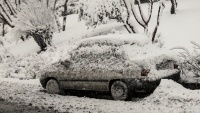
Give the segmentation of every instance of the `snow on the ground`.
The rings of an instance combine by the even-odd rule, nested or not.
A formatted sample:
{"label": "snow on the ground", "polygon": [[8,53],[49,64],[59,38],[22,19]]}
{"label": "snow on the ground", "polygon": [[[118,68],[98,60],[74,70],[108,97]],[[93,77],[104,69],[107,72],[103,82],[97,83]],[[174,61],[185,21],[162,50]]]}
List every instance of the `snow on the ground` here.
{"label": "snow on the ground", "polygon": [[44,91],[41,91],[42,88],[39,83],[39,79],[30,80],[6,79],[0,79],[0,85],[3,87],[0,87],[0,97],[11,102],[28,105],[31,106],[35,106],[44,109],[53,109],[60,112],[79,112],[77,113],[87,112],[116,113],[120,113],[125,112],[123,113],[144,112],[165,112],[163,113],[172,112],[199,112],[200,96],[199,98],[200,90],[189,90],[184,88],[179,84],[171,80],[162,80],[159,86],[154,92],[153,94],[143,99],[136,99],[139,101],[118,101],[102,99],[98,99],[85,97],[67,96],[56,95],[52,95],[44,93]]}
{"label": "snow on the ground", "polygon": [[171,15],[169,11],[170,11],[170,6],[171,8],[170,2],[167,2],[166,7],[163,14],[160,25],[160,29],[159,30],[164,38],[163,39],[166,45],[164,45],[168,48],[176,47],[177,46],[181,46],[185,47],[189,49],[192,49],[193,45],[189,42],[194,41],[196,41],[198,44],[200,41],[200,21],[199,23],[200,17],[200,6],[199,8],[200,1],[198,0],[179,0],[178,3],[178,11],[176,15]]}
{"label": "snow on the ground", "polygon": [[[0,97],[12,102],[21,103],[29,105],[38,106],[42,108],[54,109],[59,111],[80,112],[90,112],[109,112],[118,113],[125,112],[127,113],[138,112],[199,112],[200,96],[199,98],[200,90],[189,90],[184,88],[180,85],[170,80],[163,80],[159,86],[152,95],[141,100],[136,102],[132,101],[124,102],[126,101],[115,101],[111,100],[97,99],[82,97],[70,96],[50,95],[40,91],[42,89],[38,80],[39,79],[31,80],[26,80],[10,79],[0,78]],[[166,6],[160,23],[159,32],[161,32],[163,42],[166,48],[171,48],[179,46],[183,46],[189,48],[187,49],[192,49],[192,45],[189,41],[196,41],[198,44],[200,41],[200,22],[199,24],[200,16],[200,0],[178,0],[178,11],[176,15],[170,15],[170,1],[166,2]],[[115,22],[111,22],[106,25],[102,25],[98,27],[94,30],[85,26],[84,22],[78,22],[77,15],[72,15],[67,17],[66,32],[56,33],[54,35],[53,42],[56,48],[63,50],[69,51],[75,46],[77,41],[79,41],[84,38],[89,37],[95,36],[101,34],[109,34],[108,30],[114,28],[124,32],[123,25]],[[13,44],[8,47],[9,52],[15,55],[25,55],[29,53],[35,52],[39,50],[39,48],[32,38],[24,42],[19,42],[17,45]],[[156,3],[152,17],[155,17],[156,13],[157,13],[158,3]],[[152,27],[150,30],[154,29],[155,22],[153,22],[156,18],[152,18],[151,22],[153,23],[148,26]]]}

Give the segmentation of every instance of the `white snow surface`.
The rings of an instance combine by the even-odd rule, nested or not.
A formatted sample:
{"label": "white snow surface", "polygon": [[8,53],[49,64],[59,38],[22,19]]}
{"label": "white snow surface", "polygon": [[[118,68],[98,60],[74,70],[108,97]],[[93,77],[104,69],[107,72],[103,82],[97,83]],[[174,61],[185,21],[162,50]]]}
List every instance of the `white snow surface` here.
{"label": "white snow surface", "polygon": [[[0,97],[12,102],[25,104],[30,105],[30,102],[33,106],[37,106],[41,108],[46,108],[66,112],[107,112],[119,113],[123,112],[127,113],[140,112],[154,112],[158,113],[163,112],[163,113],[174,112],[178,113],[187,112],[199,112],[200,96],[199,98],[200,90],[189,90],[184,88],[180,85],[170,80],[162,80],[159,86],[152,95],[143,99],[139,99],[139,101],[134,101],[138,99],[133,99],[133,101],[126,102],[124,101],[117,101],[101,99],[96,99],[84,97],[69,96],[51,95],[45,93],[41,91],[42,89],[38,80],[39,79],[31,80],[21,80],[14,78],[1,78],[6,75],[0,75]],[[200,24],[199,22],[200,18],[200,0],[178,0],[178,11],[176,15],[170,15],[170,8],[171,6],[170,1],[167,1],[165,7],[158,32],[162,33],[160,39],[162,39],[166,48],[169,49],[179,46],[183,46],[188,48],[189,50],[193,49],[192,45],[190,41],[200,42],[200,36],[199,32]],[[77,46],[77,42],[84,38],[95,36],[102,34],[109,34],[111,29],[120,30],[120,32],[126,33],[123,27],[123,25],[115,22],[112,22],[106,25],[98,26],[95,30],[87,28],[84,22],[78,22],[78,15],[72,15],[67,17],[67,23],[66,32],[56,33],[54,35],[53,42],[57,49],[56,55],[47,53],[43,57],[49,59],[46,61],[55,62],[63,58],[60,56],[64,55],[65,56],[62,52],[66,53],[73,48]],[[39,48],[32,38],[24,42],[7,46],[8,51],[15,56],[25,56],[31,53],[35,52],[39,50]],[[154,7],[155,6],[152,17],[155,17],[157,14],[157,10],[159,3],[155,3]],[[150,31],[154,29],[155,25],[155,19],[157,18],[152,18],[152,23],[148,26],[150,27]],[[143,52],[152,46],[146,45]],[[0,64],[1,70],[3,72],[4,65]],[[13,75],[11,75],[15,77],[20,76],[19,74]],[[151,52],[156,53],[156,50]],[[51,58],[47,57],[51,56]],[[22,57],[18,59],[22,59]]]}
{"label": "white snow surface", "polygon": [[171,80],[162,80],[160,84],[153,94],[147,97],[142,99],[137,98],[133,98],[132,101],[118,101],[101,99],[97,99],[85,97],[80,97],[65,95],[66,96],[56,95],[52,95],[44,93],[38,79],[32,80],[26,80],[10,79],[0,78],[0,84],[4,87],[0,87],[1,92],[0,93],[0,97],[14,103],[23,104],[31,106],[35,106],[39,108],[46,109],[52,109],[59,112],[66,112],[79,113],[88,112],[115,113],[120,113],[124,112],[124,113],[147,112],[157,112],[155,113],[161,112],[165,113],[174,112],[197,112],[199,111],[200,97],[199,98],[200,90],[189,90],[184,88],[180,85]]}

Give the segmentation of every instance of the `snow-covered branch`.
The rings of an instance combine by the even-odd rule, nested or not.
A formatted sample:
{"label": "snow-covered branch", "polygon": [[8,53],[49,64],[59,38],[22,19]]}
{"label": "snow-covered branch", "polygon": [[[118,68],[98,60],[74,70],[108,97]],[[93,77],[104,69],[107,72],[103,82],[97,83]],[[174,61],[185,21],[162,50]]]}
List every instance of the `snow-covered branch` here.
{"label": "snow-covered branch", "polygon": [[15,16],[16,17],[17,12],[15,10],[9,0],[4,0],[4,2],[8,8],[10,12],[10,14]]}
{"label": "snow-covered branch", "polygon": [[[152,16],[153,8],[153,0],[149,0],[149,6],[147,14],[145,16],[145,11],[144,13],[141,3],[140,5],[140,0],[101,0],[103,1],[95,0],[82,0],[80,1],[79,10],[79,15],[80,19],[84,20],[88,26],[94,26],[94,29],[97,25],[101,24],[105,24],[113,19],[115,19],[119,22],[122,22],[129,33],[139,33],[139,31],[137,27],[137,23],[138,24],[144,28],[144,33],[147,34],[148,34],[148,26]],[[160,8],[159,13],[159,19],[161,15],[160,12],[162,12]],[[137,6],[136,4],[135,6],[135,2],[138,2]],[[159,25],[159,21],[158,24],[156,25]],[[134,21],[135,19],[136,21],[136,22]]]}
{"label": "snow-covered branch", "polygon": [[[127,8],[129,13],[132,13],[139,25],[141,25],[144,29],[144,30],[147,34],[148,29],[148,25],[151,18],[153,6],[153,2],[154,1],[150,0],[148,13],[148,17],[146,17],[140,3],[140,0],[132,0],[133,1],[127,0],[123,0],[126,5],[126,9]],[[138,8],[139,10],[140,16],[137,14],[136,7],[134,3],[136,2],[134,1],[137,1]]]}
{"label": "snow-covered branch", "polygon": [[194,49],[193,52],[190,52],[187,48],[181,47],[177,47],[172,49],[179,49],[184,51],[180,53],[180,59],[181,59],[180,63],[180,67],[184,75],[185,74],[188,72],[192,72],[196,77],[200,77],[200,53],[199,48],[200,50],[200,46],[199,44],[195,42],[190,42],[194,45]]}
{"label": "snow-covered branch", "polygon": [[0,16],[1,18],[4,22],[6,24],[13,28],[14,26],[11,19],[7,14],[7,13],[2,10],[4,9],[0,9]]}
{"label": "snow-covered branch", "polygon": [[161,0],[160,3],[157,17],[157,23],[152,35],[152,42],[154,42],[156,35],[160,22],[161,17],[163,12],[163,10],[165,7],[165,5],[164,0]]}

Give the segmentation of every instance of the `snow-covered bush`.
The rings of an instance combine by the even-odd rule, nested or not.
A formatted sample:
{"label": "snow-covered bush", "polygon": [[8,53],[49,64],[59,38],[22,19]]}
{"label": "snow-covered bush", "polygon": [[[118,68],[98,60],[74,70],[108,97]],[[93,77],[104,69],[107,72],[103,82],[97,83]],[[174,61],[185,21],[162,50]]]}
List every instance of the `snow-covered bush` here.
{"label": "snow-covered bush", "polygon": [[54,48],[49,48],[44,52],[43,52],[40,54],[32,53],[25,56],[14,56],[8,52],[4,51],[0,58],[2,58],[0,65],[1,70],[0,71],[0,75],[1,77],[10,78],[30,79],[32,79],[39,78],[43,72],[48,66],[53,64],[58,61],[63,59],[63,58],[67,57],[68,53],[62,50],[58,50]]}
{"label": "snow-covered bush", "polygon": [[[44,1],[34,0],[35,1],[30,0],[26,5],[25,3],[21,11],[18,13],[17,18],[15,21],[15,26],[12,32],[13,32],[13,38],[16,38],[14,39],[18,40],[20,39],[22,35],[29,36],[33,37],[34,39],[41,48],[42,51],[46,50],[46,48],[47,46],[52,44],[52,36],[53,32],[57,31],[57,26],[55,18],[55,16],[50,8],[47,7],[45,2]],[[22,37],[25,39],[28,37]]]}
{"label": "snow-covered bush", "polygon": [[190,42],[194,45],[194,49],[192,53],[188,50],[187,49],[187,48],[182,47],[178,47],[174,49],[181,49],[184,51],[180,53],[180,57],[181,59],[180,63],[180,67],[183,73],[183,74],[187,76],[188,74],[188,73],[192,72],[195,77],[200,77],[200,53],[199,49],[200,51],[200,46],[199,44],[195,42]]}
{"label": "snow-covered bush", "polygon": [[96,0],[80,0],[79,9],[79,19],[82,19],[86,21],[86,25],[93,26],[97,26],[99,24],[105,24],[111,19],[116,19],[121,22],[122,20],[122,14],[124,11],[125,10],[123,6],[123,2],[120,0],[100,0],[102,1]]}

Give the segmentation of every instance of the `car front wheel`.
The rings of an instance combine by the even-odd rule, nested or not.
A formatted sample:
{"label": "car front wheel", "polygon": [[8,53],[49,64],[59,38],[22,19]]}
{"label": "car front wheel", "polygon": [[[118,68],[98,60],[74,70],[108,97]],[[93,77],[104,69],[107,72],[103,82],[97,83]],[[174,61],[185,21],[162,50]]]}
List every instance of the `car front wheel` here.
{"label": "car front wheel", "polygon": [[111,93],[112,97],[116,100],[127,100],[129,97],[129,92],[130,92],[128,87],[127,84],[121,81],[116,81],[112,84],[111,89]]}
{"label": "car front wheel", "polygon": [[47,83],[46,85],[46,89],[47,93],[52,94],[63,94],[63,92],[60,87],[59,83],[55,80],[54,79],[50,79]]}

